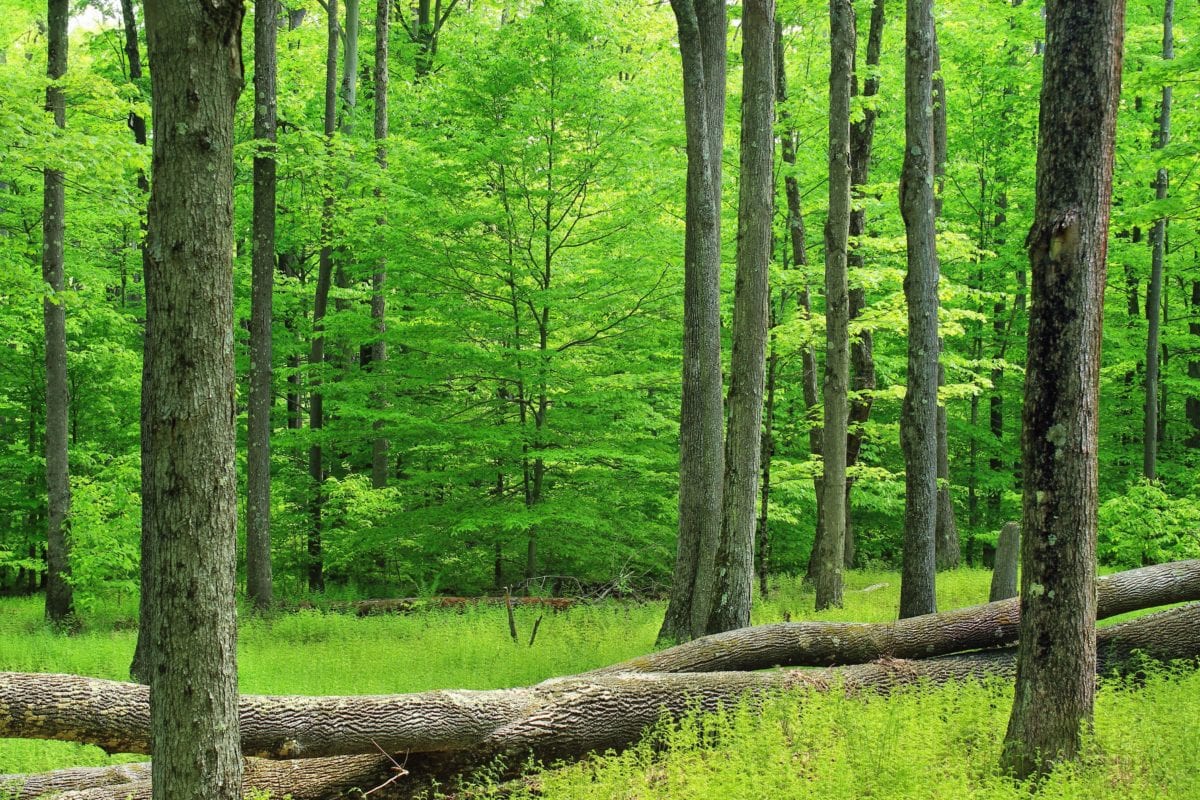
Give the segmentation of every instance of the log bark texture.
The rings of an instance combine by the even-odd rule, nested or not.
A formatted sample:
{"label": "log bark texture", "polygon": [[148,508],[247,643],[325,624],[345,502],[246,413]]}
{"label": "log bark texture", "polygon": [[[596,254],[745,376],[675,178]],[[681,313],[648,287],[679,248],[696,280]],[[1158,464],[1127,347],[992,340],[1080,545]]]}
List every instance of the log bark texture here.
{"label": "log bark texture", "polygon": [[[866,664],[833,669],[681,674],[634,674],[554,679],[530,688],[474,692],[435,692],[385,697],[304,698],[243,697],[243,701],[268,718],[242,717],[243,737],[261,736],[263,721],[276,726],[273,736],[316,736],[326,743],[352,736],[374,752],[377,743],[384,750],[408,753],[396,759],[407,773],[376,794],[388,797],[413,797],[436,783],[443,787],[487,773],[492,778],[516,775],[531,757],[545,761],[576,758],[591,752],[627,747],[664,716],[677,717],[699,710],[710,711],[752,698],[767,698],[789,690],[886,692],[909,685],[997,677],[1011,678],[1015,673],[1015,650],[1009,648],[922,660],[882,659]],[[394,762],[383,754],[307,759],[280,763],[247,758],[243,789],[291,794],[297,800],[319,800],[340,796],[351,788],[372,789],[397,775]],[[1141,658],[1129,659],[1134,650],[1157,660],[1200,658],[1200,605],[1188,605],[1107,628],[1099,634],[1100,672],[1137,670]],[[149,797],[145,780],[113,784],[114,775],[98,769],[93,787],[66,796],[73,800],[115,800]],[[132,696],[146,691],[141,686],[67,676],[20,676],[65,679],[104,690],[100,696],[127,695],[116,703],[135,713],[145,704]],[[76,770],[32,776],[0,776],[0,786],[83,786],[87,773]],[[433,739],[415,742],[412,737],[419,724],[445,742],[473,740],[469,746],[450,749],[429,747]],[[429,717],[433,710],[467,720],[458,736]],[[56,690],[54,698],[19,718],[23,722],[64,707]],[[462,699],[470,696],[475,716],[463,715]],[[32,800],[34,790],[17,790],[17,800]],[[61,739],[76,734],[77,726],[61,729]],[[0,720],[11,725],[14,718],[9,710]],[[8,686],[12,676],[0,676],[0,686]]]}

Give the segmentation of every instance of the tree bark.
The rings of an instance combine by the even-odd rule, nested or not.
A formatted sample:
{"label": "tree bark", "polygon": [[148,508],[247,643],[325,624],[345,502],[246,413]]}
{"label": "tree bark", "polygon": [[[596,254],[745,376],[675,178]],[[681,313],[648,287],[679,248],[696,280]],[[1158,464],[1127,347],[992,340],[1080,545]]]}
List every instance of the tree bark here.
{"label": "tree bark", "polygon": [[[376,162],[386,175],[388,152],[386,143],[389,133],[388,106],[389,76],[388,61],[390,0],[377,0],[375,36],[374,87],[375,102],[374,117],[374,136],[376,143]],[[371,316],[374,323],[376,337],[370,347],[370,363],[373,372],[379,372],[387,358],[385,335],[387,329],[385,288],[387,281],[387,259],[381,255],[372,277]],[[389,443],[383,432],[383,421],[381,417],[372,424],[375,435],[372,445],[372,488],[383,488],[387,485]],[[373,400],[381,413],[385,406],[383,392],[379,392]],[[382,190],[376,190],[375,195],[381,209],[386,207],[382,200]],[[387,218],[381,214],[376,223],[382,228],[387,226]]]}
{"label": "tree bark", "polygon": [[[863,188],[868,182],[875,124],[878,112],[872,99],[878,95],[880,81],[877,72],[880,63],[883,31],[885,21],[883,0],[873,0],[869,26],[866,59],[866,76],[861,94],[864,101],[861,119],[852,124],[850,134],[850,161],[852,191],[861,199]],[[873,353],[873,330],[863,329],[851,343],[850,350],[852,397],[849,404],[847,450],[847,467],[852,467],[857,464],[863,438],[863,429],[869,418],[877,381]],[[860,238],[866,233],[866,213],[861,204],[850,212],[848,237],[855,242],[848,254],[848,265],[850,272],[864,267]],[[843,552],[844,566],[848,569],[854,567],[855,553],[852,510],[850,499],[854,480],[848,477],[846,488],[845,532]],[[860,285],[850,285],[848,297],[848,313],[851,320],[858,318],[866,306],[865,289]],[[857,73],[851,83],[852,93],[858,93]]]}
{"label": "tree bark", "polygon": [[154,541],[155,563],[151,584],[149,661],[154,797],[175,800],[232,800],[240,795],[242,767],[238,744],[235,596],[236,566],[235,387],[233,345],[233,128],[235,103],[242,89],[241,30],[244,8],[240,0],[202,4],[180,0],[152,0],[146,4],[148,55],[152,64],[152,111],[156,126],[146,265],[146,321],[142,419],[143,535]]}
{"label": "tree bark", "polygon": [[743,77],[737,259],[728,433],[726,441],[721,540],[717,552],[713,603],[705,632],[714,633],[749,626],[754,573],[755,507],[761,454],[764,377],[769,295],[768,275],[771,257],[774,183],[774,58],[775,0],[744,0],[741,30],[743,37]]}
{"label": "tree bark", "polygon": [[901,209],[906,229],[908,266],[904,284],[908,310],[908,363],[907,386],[900,418],[906,475],[905,523],[900,610],[901,618],[935,612],[935,550],[937,515],[937,476],[938,274],[933,183],[934,169],[934,127],[932,115],[933,21],[931,0],[908,0],[906,23],[905,121],[905,153],[900,188]]}
{"label": "tree bark", "polygon": [[253,166],[253,229],[249,390],[247,436],[247,544],[246,554],[247,596],[253,608],[261,612],[272,605],[272,578],[270,522],[271,500],[271,452],[270,447],[273,369],[272,314],[275,248],[276,166],[274,148],[276,137],[276,53],[278,0],[257,0],[255,7],[254,93],[254,132],[258,145]]}
{"label": "tree bark", "polygon": [[1124,0],[1060,0],[1047,7],[1034,223],[1028,237],[1032,285],[1022,443],[1023,467],[1022,577],[1023,619],[1015,697],[1002,758],[1004,768],[1021,777],[1045,773],[1055,762],[1077,756],[1083,730],[1092,717],[1095,681],[1095,572],[1098,490],[1097,445],[1099,362],[1116,113],[1119,95],[1124,15]]}
{"label": "tree bark", "polygon": [[[65,181],[62,169],[44,169],[42,275],[49,292],[42,300],[45,341],[46,395],[45,453],[48,495],[47,568],[45,615],[52,622],[63,622],[72,614],[73,603],[69,564],[71,499],[68,457],[68,437],[69,401],[64,294]],[[65,129],[65,96],[58,82],[67,71],[69,9],[67,0],[48,0],[48,36],[46,111],[52,115],[56,128]]]}
{"label": "tree bark", "polygon": [[856,41],[854,8],[850,0],[830,0],[831,50],[829,126],[829,212],[825,228],[826,358],[824,387],[823,468],[821,504],[825,530],[820,545],[814,579],[815,603],[818,610],[842,605],[842,569],[844,560],[849,361],[847,274],[847,252],[850,206],[850,169],[849,158],[851,78]]}
{"label": "tree bark", "polygon": [[711,603],[714,557],[720,537],[724,462],[720,322],[720,256],[721,170],[725,101],[726,42],[726,9],[723,0],[673,0],[672,6],[678,24],[683,80],[688,163],[685,244],[683,369],[680,433],[680,485],[678,542],[671,593],[659,641],[685,641],[703,633]]}
{"label": "tree bark", "polygon": [[[334,199],[332,183],[326,180],[323,187],[324,195],[321,223],[321,244],[313,310],[313,332],[309,357],[311,390],[309,408],[309,423],[312,439],[309,450],[309,475],[312,485],[311,525],[308,537],[308,584],[310,591],[324,591],[324,578],[322,544],[322,521],[324,469],[321,435],[324,419],[320,372],[325,362],[324,318],[326,313],[333,272],[332,227],[333,223]],[[328,0],[324,132],[327,154],[331,149],[336,128],[338,45],[338,0]]]}
{"label": "tree bark", "polygon": [[[1143,476],[1150,480],[1157,480],[1160,403],[1160,333],[1162,321],[1162,291],[1168,220],[1160,216],[1155,222],[1150,237],[1152,252],[1151,274],[1146,299],[1146,314],[1148,322],[1148,332],[1146,350],[1145,407],[1143,438]],[[1162,88],[1158,133],[1153,145],[1155,150],[1162,150],[1169,144],[1171,129],[1172,86],[1165,83]],[[1162,58],[1169,61],[1174,59],[1173,26],[1174,0],[1164,0]],[[1169,187],[1169,170],[1163,165],[1157,169],[1155,188],[1157,201],[1167,199]]]}
{"label": "tree bark", "polygon": [[[865,664],[831,669],[748,672],[665,673],[598,675],[553,679],[529,688],[333,698],[243,697],[242,726],[245,752],[269,752],[287,758],[320,752],[402,752],[407,773],[389,788],[388,796],[409,797],[429,788],[432,781],[446,783],[478,776],[500,756],[507,765],[505,775],[519,773],[529,756],[544,760],[577,758],[590,752],[625,748],[661,719],[770,697],[787,690],[883,692],[914,684],[1014,675],[1015,661],[1013,650],[996,650],[914,661],[888,657]],[[1105,629],[1100,636],[1099,670],[1119,672],[1142,663],[1133,651],[1158,660],[1195,659],[1200,655],[1200,604],[1154,614]],[[145,687],[78,677],[0,674],[0,687],[26,682],[36,691],[39,678],[52,682],[54,691],[32,703],[38,712],[24,720],[55,716],[62,725],[54,737],[79,741],[79,731],[63,718],[60,695],[74,693],[82,699],[75,706],[121,709],[133,744],[140,726],[144,741]],[[384,755],[348,755],[269,763],[248,759],[246,788],[261,788],[265,775],[272,790],[300,797],[326,797],[303,784],[303,776],[356,775],[361,789],[386,781],[392,762]],[[34,787],[108,784],[106,798],[141,793],[140,780],[114,785],[111,769],[88,773],[0,777],[0,786],[30,781]],[[297,783],[293,788],[279,782],[284,774]],[[126,768],[128,777],[139,778],[136,768]],[[21,799],[36,795],[18,791]]]}
{"label": "tree bark", "polygon": [[1020,557],[1020,525],[1015,522],[1006,522],[999,533],[998,545],[996,550],[989,596],[989,600],[993,602],[1014,597],[1018,595],[1018,568]]}

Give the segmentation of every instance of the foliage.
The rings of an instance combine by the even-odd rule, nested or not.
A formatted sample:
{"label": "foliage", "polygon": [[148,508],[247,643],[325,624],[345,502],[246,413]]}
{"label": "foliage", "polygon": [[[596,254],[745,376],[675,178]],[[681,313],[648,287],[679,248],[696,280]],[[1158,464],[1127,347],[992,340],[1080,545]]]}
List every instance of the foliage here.
{"label": "foliage", "polygon": [[1112,566],[1131,567],[1200,557],[1200,503],[1189,497],[1173,498],[1157,483],[1141,480],[1129,486],[1126,493],[1112,497],[1104,502],[1099,509],[1100,533],[1097,550],[1101,562]]}

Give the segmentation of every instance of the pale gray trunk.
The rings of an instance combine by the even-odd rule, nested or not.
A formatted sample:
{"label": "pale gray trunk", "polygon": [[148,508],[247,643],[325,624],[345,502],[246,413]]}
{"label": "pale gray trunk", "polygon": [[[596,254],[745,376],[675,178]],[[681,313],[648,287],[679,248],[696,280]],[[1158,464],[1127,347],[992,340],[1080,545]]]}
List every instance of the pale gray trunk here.
{"label": "pale gray trunk", "polygon": [[905,466],[905,525],[900,607],[901,618],[935,612],[935,550],[937,515],[937,498],[938,270],[936,247],[934,193],[934,124],[932,110],[933,26],[932,0],[908,0],[906,23],[905,122],[905,154],[900,186],[901,209],[906,231],[908,265],[904,285],[908,309],[908,366],[906,390],[900,420]]}
{"label": "pale gray trunk", "polygon": [[[1167,218],[1161,217],[1155,221],[1150,238],[1152,250],[1152,266],[1146,301],[1146,314],[1148,322],[1146,354],[1145,403],[1143,439],[1143,475],[1149,480],[1157,479],[1157,463],[1160,407],[1160,333],[1162,321],[1162,294],[1164,266],[1167,244]],[[1154,143],[1154,149],[1161,150],[1169,144],[1171,127],[1172,86],[1163,85],[1159,119],[1158,135]],[[1173,27],[1174,0],[1165,0],[1163,22],[1163,36],[1162,55],[1164,60],[1174,60]],[[1156,178],[1156,199],[1160,201],[1167,199],[1169,187],[1169,169],[1164,165],[1158,168]]]}
{"label": "pale gray trunk", "polygon": [[820,502],[824,521],[824,537],[819,543],[814,580],[817,610],[842,605],[842,579],[845,526],[846,450],[848,414],[849,344],[848,326],[847,251],[850,205],[850,169],[849,158],[851,75],[856,44],[854,8],[850,0],[830,0],[831,52],[829,118],[829,212],[825,228],[826,359],[824,384],[823,473]]}
{"label": "pale gray trunk", "polygon": [[[44,173],[42,278],[50,293],[42,300],[45,343],[46,393],[45,455],[48,493],[47,568],[45,615],[52,622],[62,622],[73,613],[73,601],[69,567],[71,498],[68,459],[68,435],[69,403],[64,288],[65,181],[62,170],[46,169]],[[46,91],[46,111],[52,114],[56,128],[65,129],[65,96],[58,82],[67,70],[69,9],[67,0],[48,0],[48,51],[47,76],[51,82]]]}
{"label": "pale gray trunk", "polygon": [[1093,713],[1097,654],[1095,569],[1098,495],[1097,443],[1099,368],[1116,112],[1119,99],[1124,19],[1124,0],[1060,0],[1047,7],[1034,223],[1028,238],[1032,296],[1028,334],[1022,444],[1023,509],[1021,598],[1023,619],[1014,702],[1001,765],[1019,777],[1046,773],[1055,762],[1076,757]]}
{"label": "pale gray trunk", "polygon": [[726,9],[723,0],[673,0],[672,5],[678,25],[683,73],[688,162],[685,247],[683,368],[680,433],[680,494],[678,543],[671,595],[659,640],[682,641],[701,634],[707,621],[713,583],[713,563],[720,536],[723,469],[723,423],[720,324],[720,268],[721,160],[724,113]]}
{"label": "pale gray trunk", "polygon": [[749,626],[754,571],[755,509],[762,444],[763,393],[769,295],[768,273],[771,258],[774,182],[774,59],[775,0],[744,0],[741,30],[743,38],[743,77],[737,259],[728,430],[725,453],[722,532],[716,559],[716,580],[706,633],[713,633]]}
{"label": "pale gray trunk", "polygon": [[998,543],[994,559],[993,573],[990,587],[989,600],[993,602],[1018,596],[1018,569],[1020,557],[1020,525],[1015,522],[1007,522],[1002,526],[998,539]]}
{"label": "pale gray trunk", "polygon": [[275,246],[276,166],[274,151],[276,136],[276,53],[278,0],[257,0],[254,11],[255,21],[254,133],[259,147],[253,166],[253,223],[249,390],[247,431],[246,579],[248,600],[256,610],[267,610],[272,604],[272,579],[270,517],[271,505],[271,452],[270,447],[273,369],[272,315]]}
{"label": "pale gray trunk", "polygon": [[241,28],[244,9],[240,0],[200,4],[178,0],[153,0],[146,5],[148,56],[153,66],[152,113],[156,124],[146,263],[146,317],[142,419],[143,536],[153,540],[156,564],[151,582],[149,661],[153,791],[155,800],[236,800],[240,795],[242,772],[237,711],[235,397],[233,329],[233,131],[235,102],[242,89]]}

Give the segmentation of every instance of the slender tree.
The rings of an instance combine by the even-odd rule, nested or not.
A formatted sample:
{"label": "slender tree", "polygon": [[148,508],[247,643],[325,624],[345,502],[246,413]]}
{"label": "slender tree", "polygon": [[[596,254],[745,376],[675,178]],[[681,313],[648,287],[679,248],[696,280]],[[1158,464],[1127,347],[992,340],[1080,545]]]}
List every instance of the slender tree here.
{"label": "slender tree", "polygon": [[[389,75],[388,64],[389,42],[389,0],[378,0],[376,11],[374,72],[374,137],[376,141],[376,161],[382,171],[386,171],[388,154],[386,142],[389,134],[388,107]],[[380,256],[372,277],[371,316],[374,322],[376,337],[369,348],[369,359],[372,370],[378,371],[387,358],[386,341],[386,298],[384,292],[387,280],[387,261],[385,256]],[[386,487],[388,474],[388,439],[382,435],[383,419],[378,419],[372,424],[376,433],[372,442],[372,487],[379,488]],[[387,224],[387,218],[381,214],[376,223],[382,228]],[[377,396],[375,402],[381,409],[383,404],[381,396]],[[375,193],[376,198],[382,198],[382,191],[377,189]]]}
{"label": "slender tree", "polygon": [[854,7],[850,0],[830,0],[831,50],[829,121],[829,212],[825,230],[826,365],[823,392],[824,403],[822,504],[825,536],[820,540],[814,584],[817,610],[842,605],[845,521],[849,362],[847,257],[850,206],[850,115],[851,79],[856,42]]}
{"label": "slender tree", "polygon": [[[1163,314],[1162,301],[1163,276],[1167,242],[1167,217],[1159,217],[1155,222],[1150,237],[1152,253],[1151,274],[1146,297],[1146,314],[1148,322],[1148,332],[1146,350],[1145,399],[1143,439],[1143,476],[1151,480],[1157,479],[1158,442],[1159,438],[1160,344],[1160,333]],[[1164,83],[1162,90],[1158,131],[1153,147],[1160,151],[1170,143],[1171,127],[1172,86]],[[1174,14],[1174,0],[1164,0],[1162,56],[1164,60],[1174,60],[1173,18]],[[1155,186],[1157,199],[1161,201],[1167,199],[1169,187],[1169,170],[1164,164],[1157,170]]]}
{"label": "slender tree", "polygon": [[1023,422],[1022,618],[1014,703],[1003,750],[1002,765],[1019,777],[1046,772],[1054,762],[1075,757],[1093,710],[1096,654],[1096,602],[1095,573],[1098,491],[1097,445],[1099,365],[1116,113],[1119,97],[1124,21],[1124,0],[1057,0],[1047,6],[1034,220],[1028,239],[1032,286]]}
{"label": "slender tree", "polygon": [[[69,564],[71,499],[68,458],[68,435],[69,403],[64,292],[65,183],[62,169],[44,169],[42,274],[50,293],[43,298],[43,316],[45,339],[46,394],[45,456],[48,492],[47,571],[45,614],[52,622],[63,622],[72,612],[73,603]],[[57,83],[67,71],[69,9],[67,0],[48,0],[48,45],[46,111],[53,115],[55,127],[65,128],[65,98],[62,87]]]}
{"label": "slender tree", "polygon": [[742,8],[743,78],[737,260],[728,432],[726,437],[722,533],[716,560],[716,581],[707,632],[714,633],[749,626],[754,571],[755,509],[761,455],[764,378],[769,293],[768,278],[771,255],[774,183],[774,45],[775,13],[774,0],[746,0]]}
{"label": "slender tree", "polygon": [[[319,431],[323,428],[324,414],[320,372],[325,362],[324,318],[326,313],[333,274],[333,229],[334,197],[332,183],[327,178],[323,187],[324,195],[321,222],[321,243],[318,265],[318,274],[313,307],[313,330],[309,356],[311,392],[309,402],[309,422],[312,439],[309,449],[309,476],[312,483],[311,525],[308,540],[308,583],[310,591],[324,590],[322,539],[323,482],[325,477],[322,445]],[[327,39],[325,84],[324,131],[327,151],[331,149],[337,125],[338,49],[338,0],[327,0]]]}
{"label": "slender tree", "polygon": [[276,265],[275,248],[276,163],[273,150],[276,137],[276,53],[278,6],[277,0],[255,0],[254,94],[254,132],[259,147],[253,163],[253,224],[249,391],[247,437],[247,547],[246,552],[247,596],[255,609],[266,610],[272,601],[272,576],[270,520],[271,501],[270,446],[273,367],[272,327],[273,282]]}
{"label": "slender tree", "polygon": [[932,0],[908,0],[906,24],[905,116],[905,147],[900,189],[901,210],[906,230],[908,267],[904,283],[908,312],[908,362],[907,385],[900,420],[906,475],[905,523],[900,610],[901,618],[935,612],[935,534],[937,513],[937,445],[936,432],[938,353],[938,270],[936,250],[933,179],[934,171],[934,128],[932,108],[933,38]]}
{"label": "slender tree", "polygon": [[720,264],[721,160],[725,104],[726,44],[727,15],[724,0],[671,0],[678,27],[682,63],[688,166],[686,187],[683,363],[680,435],[680,478],[679,529],[672,589],[659,641],[683,641],[701,634],[707,622],[712,592],[714,556],[720,539],[724,459],[720,324]]}
{"label": "slender tree", "polygon": [[158,800],[235,800],[242,795],[237,694],[235,595],[236,559],[235,393],[233,331],[233,128],[235,103],[242,89],[241,30],[244,8],[240,0],[149,0],[146,5],[148,53],[152,71],[152,111],[156,126],[147,246],[146,313],[142,416],[143,536],[153,539],[156,562],[148,591],[151,597],[149,669],[153,796]]}

